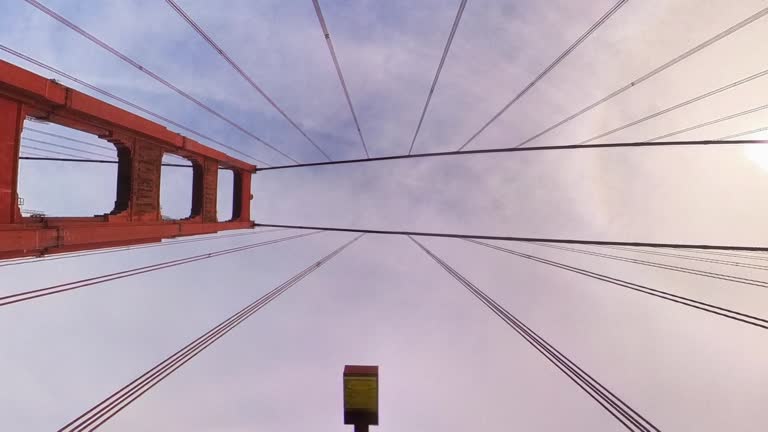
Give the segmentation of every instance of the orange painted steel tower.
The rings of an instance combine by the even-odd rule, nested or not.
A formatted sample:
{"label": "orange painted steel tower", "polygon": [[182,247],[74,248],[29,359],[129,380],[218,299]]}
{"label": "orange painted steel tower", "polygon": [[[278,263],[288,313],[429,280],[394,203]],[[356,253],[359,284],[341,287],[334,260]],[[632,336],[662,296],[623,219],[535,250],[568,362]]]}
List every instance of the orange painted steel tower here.
{"label": "orange painted steel tower", "polygon": [[[225,230],[246,229],[255,226],[250,219],[251,179],[255,166],[229,156],[172,131],[159,124],[6,62],[0,60],[0,259],[41,255],[156,242],[166,238],[213,233]],[[90,217],[23,217],[18,206],[17,190],[21,133],[27,116],[96,135],[117,148],[118,166],[114,209],[107,214]],[[191,213],[187,219],[170,221],[162,220],[160,212],[160,178],[162,157],[165,153],[178,155],[191,161],[193,173]],[[217,222],[217,195],[219,167],[232,170],[234,175],[232,216],[229,221]]]}

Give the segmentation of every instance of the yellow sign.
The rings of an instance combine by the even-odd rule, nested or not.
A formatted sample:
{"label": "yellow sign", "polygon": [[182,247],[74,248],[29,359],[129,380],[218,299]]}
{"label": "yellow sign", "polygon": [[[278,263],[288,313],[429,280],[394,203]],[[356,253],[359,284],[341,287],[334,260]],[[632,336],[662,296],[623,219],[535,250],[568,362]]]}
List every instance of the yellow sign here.
{"label": "yellow sign", "polygon": [[378,385],[376,377],[356,376],[344,376],[344,405],[346,410],[358,410],[376,412],[378,408]]}

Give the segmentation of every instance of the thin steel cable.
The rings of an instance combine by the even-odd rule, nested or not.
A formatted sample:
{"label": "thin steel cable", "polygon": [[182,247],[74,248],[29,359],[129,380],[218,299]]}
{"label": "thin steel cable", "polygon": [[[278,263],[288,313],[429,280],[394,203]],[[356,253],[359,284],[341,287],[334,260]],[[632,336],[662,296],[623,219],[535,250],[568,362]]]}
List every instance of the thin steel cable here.
{"label": "thin steel cable", "polygon": [[608,412],[630,431],[660,431],[657,427],[640,414],[619,397],[534,331],[475,285],[441,258],[421,243],[412,237],[408,236],[419,248],[452,276],[472,294],[521,336],[547,359],[583,390]]}
{"label": "thin steel cable", "polygon": [[515,103],[519,100],[568,56],[617,12],[620,8],[626,4],[628,0],[620,0],[570,46],[525,87],[511,100],[476,132],[463,144],[458,148],[458,152],[462,150],[471,143],[502,115]]}
{"label": "thin steel cable", "polygon": [[22,142],[27,141],[43,145],[66,150],[77,152],[89,155],[102,157],[117,158],[116,154],[114,155],[106,155],[102,153],[93,152],[91,151],[63,145],[35,139],[31,138],[22,137]]}
{"label": "thin steel cable", "polygon": [[108,151],[116,151],[114,146],[101,145],[81,140],[72,138],[62,135],[48,132],[26,126],[24,128],[25,133],[27,131],[48,136],[57,138],[65,140],[72,142],[81,144]]}
{"label": "thin steel cable", "polygon": [[281,165],[257,169],[258,172],[274,170],[312,167],[351,164],[384,161],[451,156],[460,156],[485,154],[549,151],[605,149],[624,148],[629,149],[675,147],[704,146],[719,146],[753,144],[768,144],[768,140],[732,140],[728,141],[716,140],[704,140],[692,141],[687,141],[643,142],[631,142],[596,144],[525,147],[495,148],[475,150],[424,153],[418,154],[377,157],[365,159],[352,159],[327,162],[320,162],[291,165]]}
{"label": "thin steel cable", "polygon": [[768,131],[768,126],[764,127],[762,127],[741,132],[725,136],[715,139],[719,141],[724,140],[729,140],[733,138],[739,138],[739,137],[751,135],[757,133]]}
{"label": "thin steel cable", "polygon": [[98,428],[175,371],[198,355],[255,313],[335,257],[363,236],[362,233],[304,269],[245,307],[209,330],[129,383],[113,393],[96,405],[60,429],[59,432],[71,432],[82,431],[89,427],[92,432]]}
{"label": "thin steel cable", "polygon": [[[646,142],[654,142],[665,139],[672,136],[678,135],[695,130],[744,116],[768,109],[768,104],[759,106],[733,114],[728,115],[681,129],[646,140]],[[723,142],[730,142],[728,141],[720,141]]]}
{"label": "thin steel cable", "polygon": [[760,270],[768,270],[768,265],[764,265],[752,264],[734,261],[723,260],[711,258],[696,257],[687,255],[667,253],[636,248],[613,246],[597,246],[599,247],[614,250],[658,256],[668,257],[687,260],[738,267]]}
{"label": "thin steel cable", "polygon": [[589,143],[645,122],[671,112],[737,87],[768,75],[768,69],[756,73],[700,95],[651,114],[602,133],[595,135],[576,144],[581,145]]}
{"label": "thin steel cable", "polygon": [[67,19],[42,4],[36,0],[23,0],[74,31],[122,60],[147,75],[164,85],[186,99],[192,102],[204,110],[230,125],[246,135],[295,163],[300,163],[271,144],[212,108],[208,105],[184,91],[111,46],[73,23]]}
{"label": "thin steel cable", "polygon": [[[38,156],[28,156],[18,157],[22,160],[41,161],[65,162],[84,163],[109,164],[118,164],[118,160],[107,160],[85,159],[80,159],[79,156],[62,153],[56,153],[69,156],[71,157],[67,158]],[[194,166],[187,164],[161,163],[161,166],[172,167],[192,168]],[[24,148],[31,148],[33,147],[25,146]],[[227,169],[221,167],[218,169]]]}
{"label": "thin steel cable", "polygon": [[531,242],[531,244],[544,247],[576,253],[635,264],[643,266],[662,269],[720,280],[764,288],[768,288],[768,282],[754,279],[746,278],[714,272],[699,270],[686,267],[665,264],[649,261],[631,258],[622,257],[611,254],[605,254],[581,249],[548,244],[536,242]]}
{"label": "thin steel cable", "polygon": [[371,158],[363,136],[359,122],[350,97],[349,91],[347,86],[334,48],[327,25],[323,16],[321,8],[318,0],[313,0],[314,7],[326,41],[335,68],[343,91],[356,127],[366,158]]}
{"label": "thin steel cable", "polygon": [[166,3],[198,33],[217,53],[255,90],[276,110],[310,143],[328,160],[332,160],[321,147],[312,140],[302,128],[298,126],[294,120],[288,116],[286,112],[269,96],[263,90],[227,53],[224,49],[219,46],[174,0],[166,0]]}
{"label": "thin steel cable", "polygon": [[124,252],[138,250],[179,245],[191,243],[204,242],[223,239],[251,236],[272,232],[283,231],[288,229],[271,229],[252,232],[213,236],[209,237],[186,239],[176,240],[153,244],[110,248],[84,252],[77,252],[52,255],[41,255],[37,257],[25,257],[8,260],[0,260],[0,268],[5,267],[32,264],[42,263],[67,259]]}
{"label": "thin steel cable", "polygon": [[[719,252],[707,250],[700,250],[693,249],[686,251],[688,252],[709,255],[730,257],[733,258],[748,259],[755,260],[768,261],[768,257],[761,256],[748,254],[738,254],[723,252]],[[758,251],[757,253],[763,254],[763,252]]]}
{"label": "thin steel cable", "polygon": [[110,98],[135,109],[143,113],[179,128],[221,147],[232,151],[240,155],[248,158],[262,165],[269,166],[269,164],[260,160],[253,156],[243,152],[220,141],[203,134],[197,131],[138,105],[114,94],[71,75],[15,50],[0,44],[0,50],[4,51],[23,60],[56,74],[102,95]]}
{"label": "thin steel cable", "polygon": [[[42,152],[68,157],[78,162],[82,162],[95,163],[96,160],[84,156],[71,154],[69,153],[37,147],[28,145],[24,145],[19,148],[22,150],[29,149]],[[111,163],[116,163],[116,161],[107,161]],[[37,160],[35,159],[27,159],[30,160]]]}
{"label": "thin steel cable", "polygon": [[174,267],[199,261],[218,257],[248,250],[255,248],[316,234],[322,231],[316,231],[308,233],[290,236],[237,247],[230,248],[164,262],[97,276],[23,292],[13,294],[0,297],[0,307],[36,299],[52,295],[92,286],[103,283]]}
{"label": "thin steel cable", "polygon": [[413,137],[409,148],[408,155],[411,155],[418,135],[425,117],[429,105],[441,73],[443,67],[446,60],[455,35],[459,26],[459,24],[466,6],[467,0],[460,0],[460,4],[447,40],[439,63],[430,88]]}
{"label": "thin steel cable", "polygon": [[758,317],[693,299],[617,278],[594,272],[581,268],[546,259],[499,246],[471,239],[464,239],[469,242],[529,260],[537,262],[608,283],[669,301],[756,327],[768,330],[768,320]]}
{"label": "thin steel cable", "polygon": [[26,148],[21,148],[20,153],[20,159],[28,157],[39,159],[42,158],[48,158],[44,155],[39,153],[31,152],[25,149]]}
{"label": "thin steel cable", "polygon": [[548,133],[577,118],[623,93],[681,62],[695,54],[740,30],[758,20],[768,15],[768,6],[745,19],[725,30],[699,44],[647,73],[639,77],[616,90],[593,103],[517,144],[515,147],[522,147]]}
{"label": "thin steel cable", "polygon": [[641,247],[687,249],[705,249],[751,251],[768,251],[768,247],[762,246],[714,245],[671,243],[633,242],[577,239],[524,237],[449,233],[423,232],[395,230],[362,229],[354,228],[328,227],[321,227],[298,225],[255,223],[255,227],[288,228],[328,231],[364,233],[390,235],[407,235],[428,237],[495,240],[506,241],[531,242],[566,244],[597,245],[626,246]]}

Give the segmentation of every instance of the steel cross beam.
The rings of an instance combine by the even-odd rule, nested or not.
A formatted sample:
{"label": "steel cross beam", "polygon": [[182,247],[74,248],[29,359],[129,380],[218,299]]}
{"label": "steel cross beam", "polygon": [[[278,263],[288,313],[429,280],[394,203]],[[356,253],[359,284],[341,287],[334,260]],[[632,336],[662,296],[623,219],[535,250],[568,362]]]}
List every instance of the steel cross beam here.
{"label": "steel cross beam", "polygon": [[[250,228],[255,226],[250,219],[251,177],[256,167],[167,129],[161,125],[4,61],[0,61],[0,259],[77,251],[154,242],[173,237],[213,233],[220,231]],[[95,135],[116,147],[118,158],[115,206],[110,213],[90,217],[23,217],[18,206],[18,183],[20,140],[24,122],[29,117],[42,120]],[[160,211],[160,179],[162,158],[165,153],[181,156],[191,161],[193,168],[191,214],[185,220],[163,221]],[[225,222],[217,222],[217,192],[219,167],[232,170],[234,175],[232,218]],[[56,172],[52,172],[50,182],[55,181]]]}

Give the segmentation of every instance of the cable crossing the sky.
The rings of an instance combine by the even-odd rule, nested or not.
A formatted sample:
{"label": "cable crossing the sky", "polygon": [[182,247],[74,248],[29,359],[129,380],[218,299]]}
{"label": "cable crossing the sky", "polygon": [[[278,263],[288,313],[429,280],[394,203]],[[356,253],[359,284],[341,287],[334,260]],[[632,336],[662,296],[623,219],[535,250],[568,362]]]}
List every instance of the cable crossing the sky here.
{"label": "cable crossing the sky", "polygon": [[153,367],[88,410],[57,431],[59,432],[80,432],[96,430],[151,389],[250,317],[339,254],[362,237],[361,234],[337,248],[256,300],[243,308]]}

